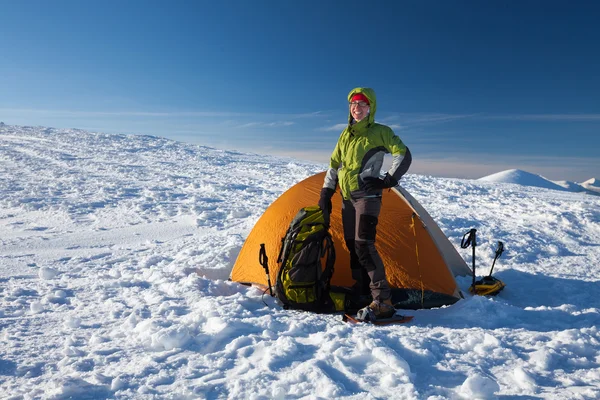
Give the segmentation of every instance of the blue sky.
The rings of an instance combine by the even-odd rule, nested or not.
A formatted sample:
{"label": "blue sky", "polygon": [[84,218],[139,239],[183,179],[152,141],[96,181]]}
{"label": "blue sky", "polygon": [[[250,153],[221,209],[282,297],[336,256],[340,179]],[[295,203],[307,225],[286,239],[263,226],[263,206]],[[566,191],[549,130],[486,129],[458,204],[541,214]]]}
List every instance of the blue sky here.
{"label": "blue sky", "polygon": [[105,132],[150,134],[216,147],[326,161],[348,116],[346,93],[355,86],[372,86],[378,95],[377,121],[390,125],[412,150],[414,162],[410,172],[452,177],[477,177],[516,167],[557,180],[581,181],[600,176],[600,51],[600,3],[591,1],[373,1],[243,1],[15,1],[1,0],[0,43],[0,121],[10,124],[79,128]]}

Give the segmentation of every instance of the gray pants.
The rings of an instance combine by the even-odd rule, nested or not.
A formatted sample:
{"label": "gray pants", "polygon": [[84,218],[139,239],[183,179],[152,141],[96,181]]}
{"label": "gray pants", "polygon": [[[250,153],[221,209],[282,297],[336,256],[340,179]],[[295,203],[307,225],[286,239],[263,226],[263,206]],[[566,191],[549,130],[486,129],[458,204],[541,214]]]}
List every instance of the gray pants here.
{"label": "gray pants", "polygon": [[375,247],[376,231],[381,205],[381,197],[343,200],[342,211],[342,217],[345,241],[350,252],[352,276],[359,286],[365,283],[367,276],[370,283],[369,287],[374,300],[382,301],[391,298],[390,286],[387,281],[383,263]]}

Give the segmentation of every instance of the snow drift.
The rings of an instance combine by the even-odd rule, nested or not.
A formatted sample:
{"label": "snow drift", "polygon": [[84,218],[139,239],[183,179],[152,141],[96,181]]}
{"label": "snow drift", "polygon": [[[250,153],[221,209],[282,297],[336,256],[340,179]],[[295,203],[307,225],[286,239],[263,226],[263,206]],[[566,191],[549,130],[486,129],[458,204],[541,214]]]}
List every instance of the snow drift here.
{"label": "snow drift", "polygon": [[[497,239],[505,242],[507,250],[493,270],[509,286],[496,298],[467,298],[450,307],[409,312],[416,317],[410,325],[381,328],[345,325],[338,315],[319,315],[282,310],[272,299],[257,290],[225,280],[247,234],[267,206],[291,185],[324,169],[324,165],[185,144],[156,137],[113,135],[80,131],[4,125],[0,131],[0,397],[9,399],[202,398],[218,399],[399,398],[403,399],[534,398],[592,399],[600,397],[600,299],[597,295],[600,275],[600,198],[577,193],[487,182],[408,175],[402,182],[428,211],[455,245],[469,228],[478,228],[477,260],[481,272],[487,272]],[[458,283],[466,292],[470,278]]]}
{"label": "snow drift", "polygon": [[545,188],[555,190],[565,190],[565,188],[554,183],[538,175],[516,169],[508,170],[489,175],[485,177],[479,178],[479,181],[511,183],[527,186],[531,186]]}
{"label": "snow drift", "polygon": [[516,184],[524,186],[540,187],[542,188],[563,191],[580,192],[584,192],[588,194],[596,195],[600,195],[600,186],[594,186],[598,181],[593,178],[583,183],[579,183],[568,181],[551,181],[539,175],[516,169],[511,169],[486,176],[478,179],[480,181]]}

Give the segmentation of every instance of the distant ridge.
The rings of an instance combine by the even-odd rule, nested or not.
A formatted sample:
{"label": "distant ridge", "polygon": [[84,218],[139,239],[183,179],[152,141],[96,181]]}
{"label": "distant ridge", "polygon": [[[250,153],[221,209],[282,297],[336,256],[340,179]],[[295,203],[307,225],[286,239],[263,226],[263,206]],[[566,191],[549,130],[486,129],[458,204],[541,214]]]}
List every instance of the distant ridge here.
{"label": "distant ridge", "polygon": [[585,187],[587,187],[592,186],[596,188],[600,189],[600,181],[596,178],[592,178],[580,184]]}
{"label": "distant ridge", "polygon": [[541,176],[517,169],[511,169],[480,178],[477,180],[490,182],[511,183],[518,184],[524,186],[531,186],[563,191],[572,191],[544,178]]}
{"label": "distant ridge", "polygon": [[510,169],[486,176],[478,179],[478,181],[509,183],[518,184],[524,186],[529,186],[545,188],[554,190],[574,192],[583,192],[587,194],[600,195],[600,182],[597,178],[592,178],[580,184],[575,182],[567,181],[551,181],[539,175],[517,169]]}
{"label": "distant ridge", "polygon": [[583,187],[586,192],[592,194],[596,195],[600,195],[600,181],[596,178],[592,178],[588,180],[582,183],[581,182],[581,187]]}
{"label": "distant ridge", "polygon": [[551,181],[554,183],[570,191],[575,192],[585,192],[585,188],[580,184],[575,182],[569,181]]}

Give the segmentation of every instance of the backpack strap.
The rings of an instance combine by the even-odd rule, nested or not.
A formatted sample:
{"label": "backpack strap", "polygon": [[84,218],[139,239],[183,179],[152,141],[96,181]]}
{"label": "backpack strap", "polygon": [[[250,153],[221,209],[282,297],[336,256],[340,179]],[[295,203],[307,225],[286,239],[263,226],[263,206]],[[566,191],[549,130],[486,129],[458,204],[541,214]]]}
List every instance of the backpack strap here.
{"label": "backpack strap", "polygon": [[321,253],[321,257],[326,255],[325,266],[321,274],[320,278],[315,279],[315,291],[317,294],[317,299],[318,305],[315,311],[319,313],[322,312],[331,312],[331,300],[329,295],[330,287],[330,281],[334,272],[335,254],[335,250],[332,238],[328,231],[326,226],[324,226],[325,232],[325,236],[320,244],[322,248]]}
{"label": "backpack strap", "polygon": [[325,245],[324,244],[323,248],[322,257],[327,253],[327,259],[326,257],[325,267],[321,276],[321,281],[329,283],[331,279],[334,272],[334,267],[336,255],[335,254],[335,249],[331,235],[328,231],[323,241],[324,241]]}
{"label": "backpack strap", "polygon": [[299,227],[290,226],[287,231],[285,236],[282,239],[282,243],[278,258],[279,269],[277,275],[275,284],[276,288],[276,294],[283,304],[284,309],[289,309],[288,301],[284,294],[284,290],[282,285],[283,279],[283,275],[285,271],[285,267],[289,256],[296,238],[300,231]]}

